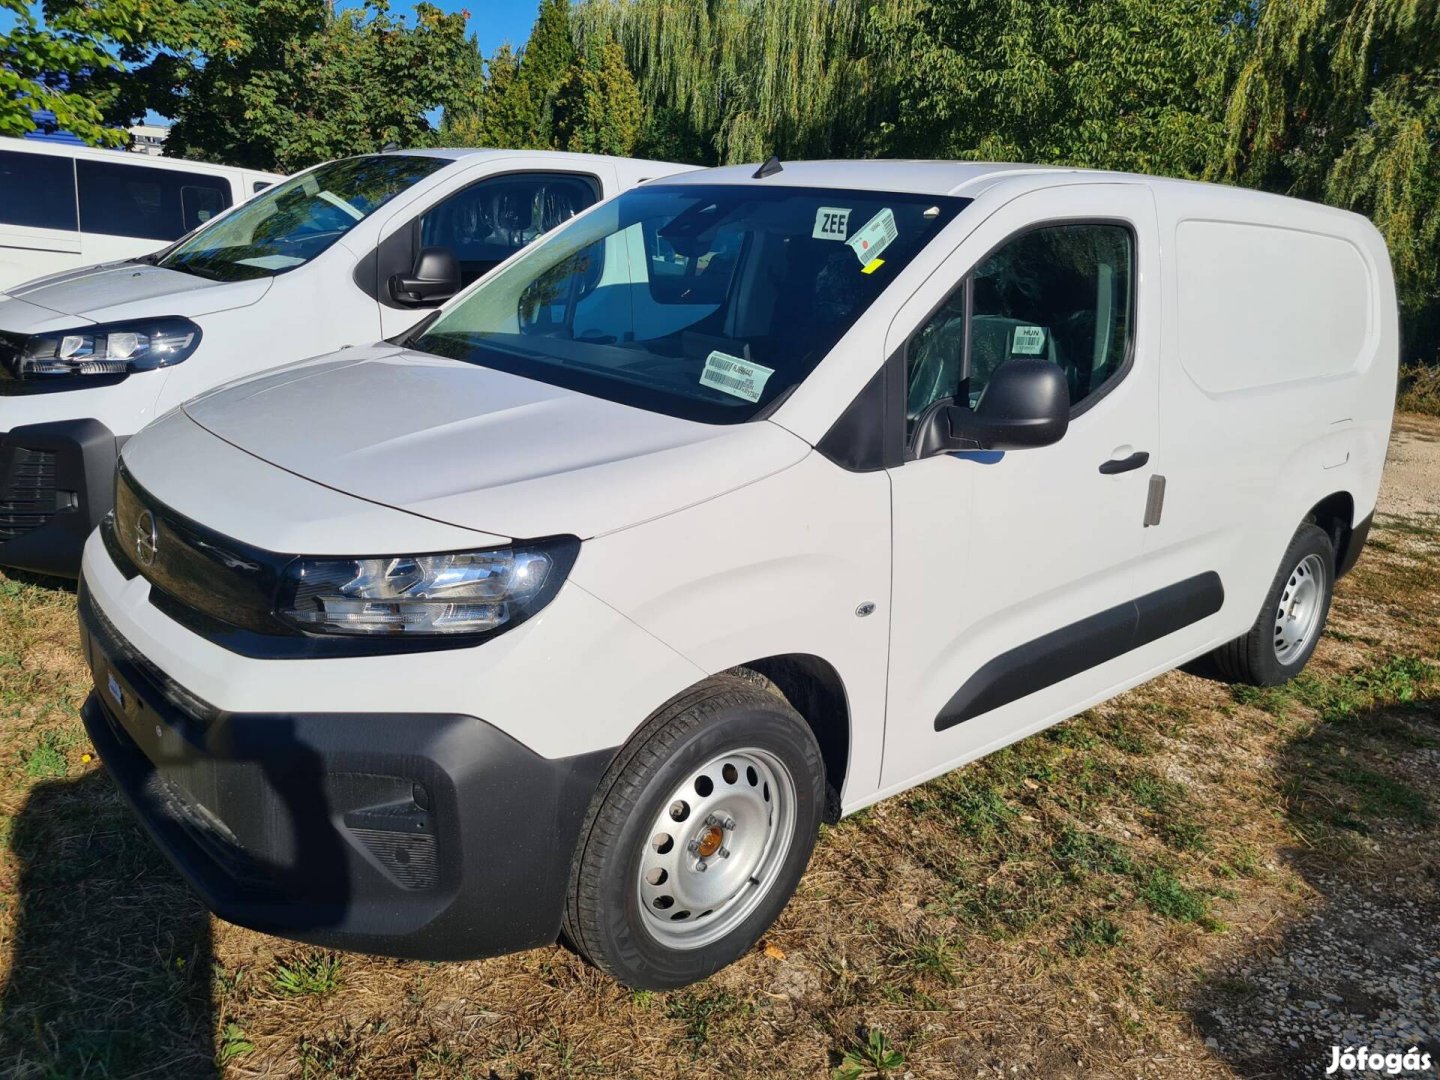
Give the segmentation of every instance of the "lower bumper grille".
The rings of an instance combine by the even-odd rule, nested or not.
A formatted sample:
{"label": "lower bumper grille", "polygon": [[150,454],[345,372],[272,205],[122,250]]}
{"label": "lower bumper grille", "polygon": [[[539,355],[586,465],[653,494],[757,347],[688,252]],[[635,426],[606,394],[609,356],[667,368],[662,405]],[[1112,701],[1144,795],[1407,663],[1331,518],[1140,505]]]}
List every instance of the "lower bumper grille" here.
{"label": "lower bumper grille", "polygon": [[13,446],[0,450],[0,543],[11,541],[48,523],[61,508],[58,504],[56,453]]}

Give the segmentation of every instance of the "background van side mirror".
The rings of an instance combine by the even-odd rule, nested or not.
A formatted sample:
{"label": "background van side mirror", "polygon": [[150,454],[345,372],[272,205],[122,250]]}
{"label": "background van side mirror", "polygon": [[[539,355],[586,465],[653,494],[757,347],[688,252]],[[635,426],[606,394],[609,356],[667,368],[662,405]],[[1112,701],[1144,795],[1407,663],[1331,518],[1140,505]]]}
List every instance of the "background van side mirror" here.
{"label": "background van side mirror", "polygon": [[922,418],[916,441],[917,457],[959,450],[1013,450],[1050,445],[1059,441],[1068,429],[1070,398],[1065,372],[1049,360],[1015,359],[1000,365],[991,376],[974,410],[953,404],[939,405]]}
{"label": "background van side mirror", "polygon": [[436,303],[452,296],[461,289],[461,273],[459,264],[453,252],[449,248],[431,247],[420,251],[409,274],[395,274],[389,280],[389,289],[393,300],[403,304],[425,304]]}

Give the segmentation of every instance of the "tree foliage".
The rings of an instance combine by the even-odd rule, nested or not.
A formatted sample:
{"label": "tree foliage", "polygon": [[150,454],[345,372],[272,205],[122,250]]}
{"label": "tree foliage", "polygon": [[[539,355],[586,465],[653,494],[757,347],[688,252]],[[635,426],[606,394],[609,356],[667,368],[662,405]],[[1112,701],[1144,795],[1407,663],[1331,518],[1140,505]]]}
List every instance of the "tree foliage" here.
{"label": "tree foliage", "polygon": [[1227,142],[1212,171],[1219,177],[1355,209],[1371,216],[1389,244],[1405,316],[1409,356],[1434,361],[1440,344],[1440,3],[1434,0],[1272,0],[1259,11],[1252,50],[1237,79],[1227,115]]}
{"label": "tree foliage", "polygon": [[107,125],[98,102],[74,85],[86,79],[92,71],[115,66],[112,55],[71,18],[58,17],[39,24],[25,0],[0,0],[0,11],[8,12],[16,22],[9,32],[0,33],[0,136],[21,136],[38,128],[33,113],[39,110],[53,112],[57,125],[91,143],[116,145],[126,141],[126,134]]}
{"label": "tree foliage", "polygon": [[643,106],[637,84],[625,61],[623,51],[618,43],[610,42],[571,65],[561,82],[554,99],[553,116],[555,138],[558,144],[571,151],[627,156],[632,153],[640,134]]}
{"label": "tree foliage", "polygon": [[[379,148],[391,141],[410,146],[432,140],[427,111],[453,101],[471,44],[465,39],[465,15],[444,13],[429,3],[418,4],[413,25],[390,13],[387,0],[368,0],[360,7],[336,10],[325,0],[152,0],[116,50],[124,65],[91,72],[85,86],[113,123],[129,123],[151,109],[173,119],[166,153],[288,172],[330,158]],[[98,39],[118,37],[121,19],[114,0],[51,0],[51,17],[70,18]]]}

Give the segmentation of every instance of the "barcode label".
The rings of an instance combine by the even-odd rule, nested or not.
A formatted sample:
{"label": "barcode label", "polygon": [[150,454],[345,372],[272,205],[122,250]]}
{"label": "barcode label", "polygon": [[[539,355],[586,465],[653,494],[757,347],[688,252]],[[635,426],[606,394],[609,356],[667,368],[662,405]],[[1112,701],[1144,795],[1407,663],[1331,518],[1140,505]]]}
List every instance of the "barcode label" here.
{"label": "barcode label", "polygon": [[718,351],[712,351],[708,356],[699,381],[703,385],[754,403],[760,400],[769,377],[774,374],[774,370]]}

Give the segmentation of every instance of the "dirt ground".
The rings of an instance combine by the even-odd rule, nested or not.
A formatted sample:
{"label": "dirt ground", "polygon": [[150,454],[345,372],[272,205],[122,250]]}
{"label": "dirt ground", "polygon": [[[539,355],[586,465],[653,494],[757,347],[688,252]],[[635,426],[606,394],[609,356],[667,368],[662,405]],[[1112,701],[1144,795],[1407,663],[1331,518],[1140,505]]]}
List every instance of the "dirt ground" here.
{"label": "dirt ground", "polygon": [[1025,742],[826,829],[797,896],[760,948],[704,984],[667,995],[624,991],[559,946],[486,961],[439,965],[325,953],[213,921],[136,827],[86,743],[76,712],[88,688],[73,629],[73,592],[49,580],[0,574],[0,1076],[13,1077],[301,1077],[518,1079],[524,1077],[1323,1077],[1334,1045],[1440,1055],[1440,421],[1404,416],[1397,426],[1376,527],[1362,563],[1339,587],[1328,633],[1308,671],[1291,686],[1271,691],[1235,690],[1202,674],[1173,673]]}

